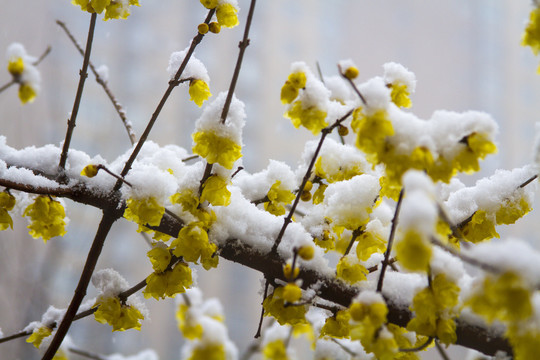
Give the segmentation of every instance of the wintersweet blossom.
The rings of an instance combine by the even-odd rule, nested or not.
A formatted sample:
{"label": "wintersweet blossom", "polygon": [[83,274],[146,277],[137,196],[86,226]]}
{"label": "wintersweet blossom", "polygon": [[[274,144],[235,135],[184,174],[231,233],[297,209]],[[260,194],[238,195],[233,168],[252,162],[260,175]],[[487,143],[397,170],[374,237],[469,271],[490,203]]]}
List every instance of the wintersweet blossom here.
{"label": "wintersweet blossom", "polygon": [[234,3],[231,1],[219,0],[216,10],[216,15],[218,23],[222,26],[230,28],[237,26],[239,23],[237,14],[238,12],[238,8],[235,0]]}
{"label": "wintersweet blossom", "polygon": [[62,236],[66,233],[65,228],[66,223],[65,218],[65,212],[64,208],[60,202],[52,199],[51,197],[42,195],[35,198],[34,202],[25,209],[23,216],[30,216],[31,222],[28,227],[30,230],[30,235],[34,238],[43,238],[44,242],[55,236]]}
{"label": "wintersweet blossom", "polygon": [[241,146],[229,138],[220,135],[211,131],[206,132],[197,132],[192,135],[194,143],[195,144],[192,149],[194,153],[199,155],[207,160],[210,164],[217,163],[228,169],[232,169],[235,162],[237,160],[242,156],[241,151]]}
{"label": "wintersweet blossom", "polygon": [[107,323],[113,327],[112,331],[124,331],[133,328],[139,331],[141,327],[140,320],[144,320],[144,316],[136,307],[121,303],[121,301],[116,297],[108,297],[100,296],[93,307],[98,307],[94,314],[95,320],[103,324]]}
{"label": "wintersweet blossom", "polygon": [[133,221],[139,225],[138,231],[144,231],[146,225],[151,226],[158,226],[165,211],[165,209],[163,205],[159,203],[155,197],[148,197],[150,198],[136,199],[131,198],[127,200],[127,205],[123,216],[128,220]]}
{"label": "wintersweet blossom", "polygon": [[0,230],[5,230],[9,227],[13,228],[13,221],[8,211],[10,211],[14,208],[16,201],[14,196],[6,191],[0,192]]}
{"label": "wintersweet blossom", "polygon": [[18,96],[23,104],[34,101],[40,88],[40,74],[34,64],[37,60],[37,59],[27,54],[23,45],[18,43],[13,43],[8,47],[7,52],[8,64],[7,68],[12,76],[14,81],[19,84]]}
{"label": "wintersweet blossom", "polygon": [[185,292],[185,290],[191,286],[193,282],[191,270],[187,264],[180,262],[171,269],[161,272],[155,272],[149,275],[146,280],[147,285],[143,292],[145,298],[153,297],[157,300],[167,297],[174,297],[176,294]]}
{"label": "wintersweet blossom", "polygon": [[104,10],[105,12],[104,20],[113,19],[126,19],[130,14],[130,6],[140,6],[138,0],[72,0],[72,4],[80,6],[82,11],[86,11],[90,13],[96,13],[101,14]]}
{"label": "wintersweet blossom", "polygon": [[305,314],[307,310],[306,305],[287,306],[288,302],[285,298],[286,293],[285,291],[285,287],[279,285],[263,302],[263,307],[265,311],[265,316],[273,316],[281,325],[288,324],[293,325],[306,323]]}
{"label": "wintersweet blossom", "polygon": [[208,85],[205,81],[198,79],[190,81],[189,90],[190,100],[191,100],[200,107],[202,106],[203,102],[207,100],[212,95],[209,89]]}
{"label": "wintersweet blossom", "polygon": [[200,201],[202,202],[207,201],[211,204],[215,206],[226,206],[230,204],[231,200],[230,201],[231,194],[229,190],[227,189],[228,181],[222,177],[218,175],[214,174],[207,179],[204,183]]}
{"label": "wintersweet blossom", "polygon": [[37,348],[39,348],[44,338],[49,337],[52,333],[53,329],[47,326],[42,326],[34,329],[32,333],[26,340],[27,343],[31,343]]}

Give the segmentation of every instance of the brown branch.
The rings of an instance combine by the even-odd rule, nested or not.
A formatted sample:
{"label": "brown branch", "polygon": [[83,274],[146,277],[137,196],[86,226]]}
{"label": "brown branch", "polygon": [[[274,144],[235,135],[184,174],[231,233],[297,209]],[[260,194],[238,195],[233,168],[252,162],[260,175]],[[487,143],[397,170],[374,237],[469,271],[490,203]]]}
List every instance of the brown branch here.
{"label": "brown branch", "polygon": [[106,360],[106,357],[101,356],[90,352],[72,347],[68,347],[68,350],[73,353],[90,359],[97,360]]}
{"label": "brown branch", "polygon": [[382,293],[383,282],[386,269],[389,264],[389,257],[391,252],[396,229],[401,205],[404,193],[403,189],[401,189],[396,207],[394,216],[392,222],[391,229],[388,242],[387,247],[379,276],[377,287],[377,292]]}
{"label": "brown branch", "polygon": [[104,210],[102,219],[99,225],[93,242],[87,257],[87,259],[73,297],[62,321],[59,326],[55,335],[43,357],[42,360],[51,360],[56,353],[68,331],[85,296],[88,285],[90,281],[106,238],[114,222],[123,215],[117,209],[113,208]]}
{"label": "brown branch", "polygon": [[[102,86],[102,87],[112,103],[122,122],[127,131],[132,145],[136,143],[136,135],[131,125],[126,116],[126,113],[122,106],[118,101],[108,86],[107,82],[101,78],[95,67],[91,61],[89,61],[89,66],[91,70],[95,77],[97,83]],[[84,51],[78,42],[70,31],[65,23],[59,20],[55,21],[64,31],[73,44],[76,48],[80,54],[84,56]]]}
{"label": "brown branch", "polygon": [[343,72],[340,65],[338,63],[338,69],[341,76],[347,81],[348,81],[351,86],[355,92],[361,100],[363,104],[367,106],[367,102],[365,98],[354,83],[352,79],[348,78]]}
{"label": "brown branch", "polygon": [[85,81],[87,77],[87,71],[92,45],[97,14],[92,12],[90,23],[87,40],[85,53],[82,67],[80,74],[79,82],[73,107],[68,124],[65,138],[59,164],[59,179],[65,182],[65,175],[64,171],[73,131],[76,124],[76,120],[83,91]]}
{"label": "brown branch", "polygon": [[43,53],[32,65],[37,66],[46,58],[51,51],[52,49],[50,45],[49,45]]}
{"label": "brown branch", "polygon": [[226,120],[236,85],[239,75],[245,51],[250,42],[249,37],[249,31],[251,26],[256,0],[251,0],[250,6],[247,18],[242,41],[239,44],[239,53],[230,85],[224,106],[221,115],[221,123],[224,124]]}
{"label": "brown branch", "polygon": [[[151,117],[151,118],[128,160],[127,161],[120,175],[121,177],[125,177],[131,168],[132,165],[147,139],[151,130],[164,106],[173,90],[179,84],[179,80],[189,61],[197,45],[202,41],[204,34],[199,33],[192,39],[190,47],[185,57],[173,79],[169,81],[169,84],[165,92]],[[208,24],[211,20],[215,12],[215,9],[211,9],[208,14],[204,22]],[[115,186],[114,191],[118,190],[122,184],[119,180]]]}
{"label": "brown branch", "polygon": [[398,352],[418,352],[423,350],[427,348],[434,340],[434,338],[432,337],[428,337],[428,339],[422,344],[416,347],[412,348],[399,348]]}

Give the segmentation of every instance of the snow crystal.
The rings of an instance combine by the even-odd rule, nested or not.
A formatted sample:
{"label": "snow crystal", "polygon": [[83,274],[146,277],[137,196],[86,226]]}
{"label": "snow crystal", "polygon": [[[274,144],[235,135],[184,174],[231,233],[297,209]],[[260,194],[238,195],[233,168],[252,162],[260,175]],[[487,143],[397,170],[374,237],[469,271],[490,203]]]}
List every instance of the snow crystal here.
{"label": "snow crystal", "polygon": [[387,87],[382,78],[376,77],[371,79],[366,82],[359,85],[358,88],[366,100],[367,102],[367,107],[365,110],[367,114],[372,114],[377,111],[387,109],[390,103],[390,89]]}
{"label": "snow crystal", "polygon": [[403,178],[403,183],[405,191],[405,195],[402,203],[402,207],[400,212],[399,223],[400,228],[407,229],[415,229],[422,233],[427,234],[433,233],[434,227],[438,217],[438,211],[436,203],[433,197],[434,189],[434,185],[427,175],[419,171],[411,170],[406,173]]}

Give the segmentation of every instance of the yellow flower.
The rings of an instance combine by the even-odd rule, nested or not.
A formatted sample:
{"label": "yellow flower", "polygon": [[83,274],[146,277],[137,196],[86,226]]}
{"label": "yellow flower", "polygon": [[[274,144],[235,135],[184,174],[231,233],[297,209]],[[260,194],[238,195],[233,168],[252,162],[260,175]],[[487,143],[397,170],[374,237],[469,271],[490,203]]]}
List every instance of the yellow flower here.
{"label": "yellow flower", "polygon": [[201,4],[205,7],[209,9],[213,9],[214,8],[218,5],[218,0],[200,0]]}
{"label": "yellow flower", "polygon": [[82,11],[86,11],[90,13],[96,13],[101,14],[105,10],[104,20],[113,19],[126,19],[130,14],[129,6],[133,5],[140,6],[137,0],[122,1],[118,0],[72,0],[72,4],[80,6]]}
{"label": "yellow flower", "polygon": [[355,79],[359,74],[359,72],[358,68],[354,66],[349,66],[343,73],[343,75],[347,78],[351,80]]}
{"label": "yellow flower", "polygon": [[229,3],[222,3],[217,6],[216,13],[217,20],[220,25],[231,28],[237,26],[239,23],[237,15],[238,9]]}
{"label": "yellow flower", "polygon": [[305,305],[290,305],[286,306],[285,304],[288,303],[284,297],[285,295],[285,288],[280,286],[275,289],[273,293],[263,300],[263,307],[265,311],[265,316],[272,316],[282,325],[288,324],[293,325],[306,323],[305,314],[307,309]]}
{"label": "yellow flower", "polygon": [[383,253],[386,249],[386,242],[379,235],[369,231],[364,231],[357,239],[357,243],[356,252],[358,259],[362,261],[366,261],[375,253]]}
{"label": "yellow flower", "polygon": [[179,329],[182,333],[185,338],[192,340],[201,338],[203,334],[203,329],[202,325],[196,322],[194,318],[189,311],[190,307],[184,304],[180,304],[176,313],[176,317]]}
{"label": "yellow flower", "polygon": [[30,102],[34,102],[33,101],[37,95],[37,91],[36,90],[31,84],[27,83],[23,83],[19,86],[18,95],[20,99],[23,104]]}
{"label": "yellow flower", "polygon": [[291,203],[295,199],[295,195],[289,190],[281,187],[281,181],[276,179],[276,182],[272,185],[267,194],[269,201],[264,203],[265,210],[277,216],[285,214],[286,210],[284,206]]}
{"label": "yellow flower", "polygon": [[521,45],[525,46],[529,46],[536,56],[540,50],[540,8],[536,7],[531,12],[529,17],[529,21],[522,37]]}
{"label": "yellow flower", "polygon": [[401,240],[396,245],[396,256],[400,264],[407,269],[411,271],[419,271],[423,272],[427,271],[432,255],[432,249],[430,243],[421,234],[412,229],[407,231]]}
{"label": "yellow flower", "polygon": [[45,242],[55,236],[62,236],[66,233],[65,228],[65,211],[60,202],[54,200],[48,196],[43,195],[37,197],[34,202],[25,209],[23,216],[30,216],[31,220],[31,224],[27,227],[30,229],[30,235],[34,238],[42,237]]}
{"label": "yellow flower", "polygon": [[176,264],[174,268],[160,273],[155,272],[149,275],[146,281],[147,286],[143,292],[145,298],[153,297],[157,300],[167,297],[172,297],[177,294],[185,292],[185,290],[191,286],[193,281],[191,270],[187,264],[181,262]]}
{"label": "yellow flower", "polygon": [[524,197],[520,197],[518,201],[505,200],[495,214],[496,218],[496,222],[498,225],[503,224],[513,224],[520,218],[532,210],[531,206]]}
{"label": "yellow flower", "polygon": [[158,203],[157,199],[153,197],[147,197],[149,198],[137,199],[131,198],[127,200],[127,205],[123,216],[128,220],[133,221],[140,225],[138,231],[142,231],[144,226],[159,226],[161,222],[161,219],[165,211],[165,207]]}
{"label": "yellow flower", "polygon": [[348,338],[350,335],[350,329],[349,322],[351,317],[348,310],[340,310],[333,316],[326,319],[325,323],[322,328],[320,333],[320,337],[327,335],[333,338]]}
{"label": "yellow flower", "polygon": [[194,216],[199,220],[198,225],[207,230],[216,219],[215,213],[211,210],[207,208],[200,206],[199,198],[193,190],[185,189],[178,193],[175,194],[170,197],[170,201],[174,204],[181,204],[184,211],[190,212]]}
{"label": "yellow flower", "polygon": [[231,194],[227,187],[227,181],[222,177],[214,174],[205,181],[201,195],[200,201],[202,202],[207,201],[211,204],[215,206],[227,206],[230,204],[231,200],[230,201]]}
{"label": "yellow flower", "polygon": [[453,167],[459,171],[469,173],[477,171],[480,169],[478,161],[479,159],[483,159],[489,154],[496,153],[497,149],[494,143],[490,140],[486,134],[477,133],[473,133],[463,139],[466,146],[453,160]]}
{"label": "yellow flower", "polygon": [[21,57],[16,57],[14,58],[9,60],[8,65],[8,70],[12,76],[16,77],[20,77],[22,74],[25,68],[23,58]]}
{"label": "yellow flower", "polygon": [[289,104],[291,103],[298,97],[299,93],[299,89],[292,84],[288,79],[283,86],[281,90],[281,94],[280,97],[283,104]]}
{"label": "yellow flower", "polygon": [[354,176],[363,174],[362,165],[357,163],[337,163],[336,159],[330,159],[323,155],[318,157],[318,158],[315,164],[315,175],[321,178],[326,180],[330,183],[341,181],[348,180],[354,177]]}
{"label": "yellow flower", "polygon": [[263,351],[264,359],[273,360],[287,360],[289,359],[284,341],[282,339],[278,339],[268,343],[264,346]]}
{"label": "yellow flower", "polygon": [[312,106],[305,108],[300,100],[298,100],[293,103],[291,108],[285,113],[285,117],[289,118],[295,127],[298,128],[302,125],[307,129],[311,131],[314,135],[318,135],[328,124],[325,119],[326,119],[327,113],[324,111],[319,109],[315,106]]}
{"label": "yellow flower", "polygon": [[27,343],[31,343],[37,348],[39,348],[44,338],[45,338],[51,335],[52,331],[52,329],[47,326],[41,326],[43,327],[35,328],[32,333],[26,340]]}
{"label": "yellow flower", "polygon": [[169,264],[171,260],[171,255],[168,249],[160,246],[155,246],[154,248],[147,252],[147,256],[148,256],[152,264],[154,271],[159,273],[165,271]]}
{"label": "yellow flower", "polygon": [[328,186],[327,184],[323,184],[321,183],[313,195],[313,204],[317,205],[318,204],[322,203],[324,200],[324,195],[325,191]]}
{"label": "yellow flower", "polygon": [[208,98],[212,95],[209,89],[208,85],[205,81],[197,79],[190,81],[189,90],[190,100],[194,101],[200,108],[204,101],[208,100]]}
{"label": "yellow flower", "polygon": [[290,303],[292,303],[296,302],[300,300],[302,295],[302,291],[299,286],[293,283],[289,283],[284,286],[283,295],[283,299]]}
{"label": "yellow flower", "polygon": [[366,276],[368,272],[364,266],[359,263],[357,259],[351,256],[343,256],[339,261],[337,265],[337,277],[344,280],[349,283],[352,284],[356,283],[360,281],[364,281],[367,279]]}
{"label": "yellow flower", "polygon": [[509,321],[517,321],[524,320],[531,316],[533,312],[531,300],[532,294],[526,287],[524,282],[518,274],[511,272],[506,272],[499,275],[487,276],[473,295],[466,302],[474,312],[482,316],[490,323],[494,320]]}
{"label": "yellow flower", "polygon": [[[383,343],[388,346],[387,350],[394,354],[398,347],[390,341],[394,339],[384,326],[388,312],[388,308],[381,298],[381,301],[374,301],[366,303],[354,301],[349,308],[351,318],[355,321],[351,324],[350,332],[352,340],[359,340],[366,351],[375,353],[380,358],[387,358],[383,350]],[[382,340],[380,334],[384,335]],[[382,341],[381,344],[377,342]],[[391,356],[389,359],[393,359]]]}
{"label": "yellow flower", "polygon": [[140,320],[144,320],[144,317],[138,309],[132,306],[121,304],[120,300],[116,297],[106,297],[100,296],[97,300],[94,306],[95,307],[99,306],[94,313],[95,320],[103,324],[107,323],[113,327],[113,331],[124,331],[133,328],[139,331],[141,327]]}
{"label": "yellow flower", "polygon": [[507,333],[512,349],[515,360],[523,360],[536,359],[540,351],[540,332],[536,328],[535,330],[523,328],[518,325],[513,325],[508,328]]}
{"label": "yellow flower", "polygon": [[492,216],[488,216],[485,210],[477,210],[473,215],[470,221],[469,221],[461,228],[461,232],[464,238],[468,241],[475,243],[494,238],[494,237],[499,238],[499,234],[495,231],[495,225],[493,221]]}
{"label": "yellow flower", "polygon": [[194,348],[192,353],[188,360],[226,360],[226,354],[225,349],[223,344],[204,343],[200,343]]}
{"label": "yellow flower", "polygon": [[233,168],[234,162],[242,156],[241,151],[241,146],[237,144],[231,139],[226,137],[220,136],[214,132],[210,131],[200,131],[202,132],[197,132],[192,135],[195,144],[192,149],[193,153],[197,154],[206,159],[209,164],[217,163],[229,170]]}
{"label": "yellow flower", "polygon": [[178,257],[183,257],[185,261],[196,263],[200,257],[203,267],[206,269],[217,266],[219,257],[214,255],[218,248],[214,243],[210,243],[209,241],[207,232],[201,227],[199,223],[191,223],[191,224],[184,226],[180,231],[177,239],[173,240],[170,246],[173,250],[173,254]]}
{"label": "yellow flower", "polygon": [[391,97],[392,101],[396,106],[406,108],[410,108],[412,105],[408,88],[405,84],[395,83],[390,84],[391,90]]}
{"label": "yellow flower", "polygon": [[0,192],[0,230],[5,230],[9,227],[13,228],[13,221],[11,217],[8,212],[12,210],[16,202],[15,197],[6,191]]}
{"label": "yellow flower", "polygon": [[362,108],[358,108],[353,113],[353,119],[351,123],[353,130],[357,133],[356,146],[367,154],[372,156],[367,159],[376,162],[377,164],[387,150],[386,147],[386,138],[394,135],[394,130],[391,122],[388,118],[387,112],[383,110],[376,111],[374,114],[366,115],[362,112]]}
{"label": "yellow flower", "polygon": [[456,326],[454,319],[457,314],[454,308],[458,303],[459,291],[459,287],[445,276],[445,274],[439,274],[432,280],[431,287],[427,287],[420,291],[414,296],[411,310],[415,312],[415,317],[408,323],[407,329],[416,332],[421,335],[437,337],[440,341],[446,344],[455,343],[457,337],[455,332]]}

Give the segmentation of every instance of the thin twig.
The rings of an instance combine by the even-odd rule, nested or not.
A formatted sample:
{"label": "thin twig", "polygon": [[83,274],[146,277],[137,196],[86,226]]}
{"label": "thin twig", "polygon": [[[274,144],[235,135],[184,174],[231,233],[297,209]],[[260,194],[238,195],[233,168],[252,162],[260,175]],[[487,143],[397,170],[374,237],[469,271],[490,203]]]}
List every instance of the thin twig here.
{"label": "thin twig", "polygon": [[49,45],[44,52],[32,65],[37,66],[44,60],[51,51],[52,49],[53,48]]}
{"label": "thin twig", "polygon": [[187,157],[183,159],[182,158],[182,162],[186,162],[191,160],[195,160],[195,159],[199,158],[199,155],[192,155]]}
{"label": "thin twig", "polygon": [[65,175],[64,171],[73,131],[76,124],[76,120],[82,96],[85,81],[87,77],[87,72],[93,40],[97,13],[92,13],[91,17],[83,63],[80,75],[79,82],[73,107],[70,119],[69,119],[65,138],[59,164],[59,178],[61,181],[65,181]]}
{"label": "thin twig", "polygon": [[331,337],[329,339],[333,342],[337,344],[339,346],[347,353],[353,357],[356,357],[358,354],[344,345],[336,339]]}
{"label": "thin twig", "polygon": [[343,256],[341,257],[343,257],[347,256],[351,249],[353,245],[356,238],[364,233],[364,231],[363,227],[358,227],[360,228],[355,229],[352,234],[351,239],[347,247]]}
{"label": "thin twig", "polygon": [[[161,111],[173,90],[179,84],[179,80],[187,65],[197,45],[202,41],[204,34],[199,33],[192,39],[190,47],[185,57],[173,79],[169,81],[169,84],[165,92],[151,117],[151,118],[146,127],[125,165],[120,175],[121,177],[125,177],[131,168],[132,165],[147,139]],[[215,9],[211,9],[208,14],[204,22],[208,24],[211,20],[215,12]],[[118,181],[115,185],[114,190],[118,190],[122,183]]]}
{"label": "thin twig", "polygon": [[[89,66],[95,77],[97,83],[100,84],[111,101],[115,109],[122,121],[128,133],[129,138],[132,145],[136,143],[136,135],[131,125],[126,116],[125,110],[122,106],[118,101],[108,86],[107,82],[100,76],[97,70],[91,61],[89,61]],[[64,30],[68,37],[79,52],[80,54],[84,56],[84,52],[82,48],[78,42],[67,27],[65,23],[57,19],[56,23]]]}
{"label": "thin twig", "polygon": [[254,337],[254,338],[258,338],[261,336],[261,332],[264,314],[264,308],[262,305],[262,304],[267,297],[268,293],[268,290],[270,283],[268,279],[266,279],[265,286],[265,288],[263,296],[263,300],[261,303],[261,313],[258,326],[257,331]]}
{"label": "thin twig", "polygon": [[355,92],[359,97],[361,100],[363,104],[367,106],[367,102],[365,98],[354,83],[353,80],[347,77],[342,70],[340,65],[338,63],[338,69],[341,76],[347,81],[348,81],[351,86]]}
{"label": "thin twig", "polygon": [[444,349],[440,344],[438,340],[435,340],[435,346],[438,351],[440,355],[443,360],[450,360],[450,358]]}
{"label": "thin twig", "polygon": [[62,322],[61,322],[55,335],[43,357],[42,360],[51,360],[56,353],[68,331],[80,306],[86,294],[87,289],[106,238],[114,222],[121,216],[116,209],[108,209],[103,212],[103,216],[98,228],[87,257],[80,279]]}
{"label": "thin twig", "polygon": [[101,356],[90,352],[72,347],[68,347],[68,350],[73,353],[90,359],[97,360],[106,360],[106,357]]}
{"label": "thin twig", "polygon": [[497,273],[501,273],[502,270],[496,267],[489,264],[483,263],[474,258],[468,256],[462,253],[457,251],[449,246],[443,243],[438,239],[432,236],[431,242],[435,245],[465,262],[476,267],[478,267],[485,271],[497,274]]}
{"label": "thin twig", "polygon": [[398,352],[418,352],[423,350],[427,348],[434,340],[434,338],[432,337],[428,337],[428,339],[422,344],[416,347],[412,348],[399,348]]}
{"label": "thin twig", "polygon": [[389,259],[397,226],[399,214],[404,192],[402,188],[396,205],[395,213],[392,222],[391,229],[388,242],[387,247],[382,264],[381,270],[378,281],[377,288],[377,292],[381,293],[383,285],[384,277],[386,269],[389,263]]}
{"label": "thin twig", "polygon": [[284,219],[284,223],[277,237],[271,250],[270,254],[276,253],[278,247],[284,235],[286,229],[289,224],[292,220],[292,217],[299,202],[303,191],[307,182],[309,179],[319,153],[322,148],[323,143],[327,135],[329,134],[338,126],[352,114],[353,110],[349,110],[346,114],[336,121],[331,125],[321,130],[322,134],[316,149],[304,176],[298,192],[294,201],[288,214]]}
{"label": "thin twig", "polygon": [[0,87],[0,93],[4,91],[10,87],[11,86],[17,83],[15,79],[12,79],[11,81],[7,83]]}
{"label": "thin twig", "polygon": [[256,0],[251,0],[250,6],[247,18],[242,41],[239,44],[239,53],[230,85],[227,96],[221,115],[221,123],[224,124],[226,120],[236,85],[239,75],[242,64],[244,54],[246,49],[250,42],[249,37],[249,31],[251,26]]}

